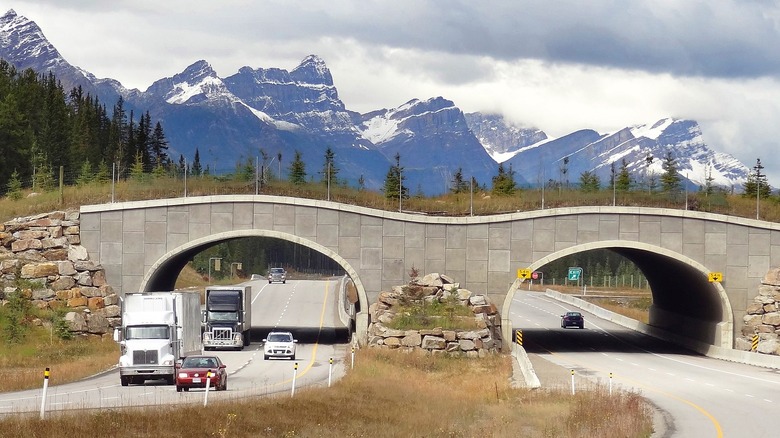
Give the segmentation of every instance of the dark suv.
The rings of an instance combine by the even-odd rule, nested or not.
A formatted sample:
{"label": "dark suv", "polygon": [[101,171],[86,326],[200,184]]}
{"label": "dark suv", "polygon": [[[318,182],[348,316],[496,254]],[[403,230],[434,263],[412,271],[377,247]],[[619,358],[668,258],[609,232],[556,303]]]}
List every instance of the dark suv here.
{"label": "dark suv", "polygon": [[564,328],[571,326],[579,327],[580,329],[584,329],[584,319],[583,315],[579,312],[568,312],[561,316],[561,327]]}
{"label": "dark suv", "polygon": [[271,268],[268,273],[268,282],[270,283],[277,282],[286,283],[286,271],[282,268]]}

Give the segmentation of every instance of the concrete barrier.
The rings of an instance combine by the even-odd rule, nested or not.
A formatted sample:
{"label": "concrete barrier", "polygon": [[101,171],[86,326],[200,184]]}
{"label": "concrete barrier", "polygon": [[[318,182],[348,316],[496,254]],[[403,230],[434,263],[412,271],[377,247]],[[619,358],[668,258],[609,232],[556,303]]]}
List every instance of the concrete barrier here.
{"label": "concrete barrier", "polygon": [[522,346],[515,343],[512,351],[512,355],[515,360],[513,363],[513,371],[512,386],[517,387],[538,388],[542,386],[538,378],[525,350]]}

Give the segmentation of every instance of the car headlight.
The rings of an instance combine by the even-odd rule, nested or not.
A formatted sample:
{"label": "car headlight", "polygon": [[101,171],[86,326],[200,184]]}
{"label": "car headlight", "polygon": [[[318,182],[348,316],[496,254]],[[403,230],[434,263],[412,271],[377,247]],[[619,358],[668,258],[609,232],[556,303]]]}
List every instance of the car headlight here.
{"label": "car headlight", "polygon": [[180,372],[178,375],[179,378],[185,378],[187,377],[187,373],[185,372]]}
{"label": "car headlight", "polygon": [[173,364],[173,360],[171,359],[167,359],[162,362],[163,367],[164,366],[172,366]]}

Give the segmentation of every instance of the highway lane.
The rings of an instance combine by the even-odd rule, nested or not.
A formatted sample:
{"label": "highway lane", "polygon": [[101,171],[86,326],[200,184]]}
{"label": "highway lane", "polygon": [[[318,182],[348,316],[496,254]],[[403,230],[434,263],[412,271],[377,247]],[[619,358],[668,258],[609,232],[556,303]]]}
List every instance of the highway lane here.
{"label": "highway lane", "polygon": [[[522,292],[517,294],[509,310],[513,327],[523,329],[524,346],[528,352],[569,370],[574,370],[578,387],[586,380],[608,385],[611,373],[614,387],[639,392],[658,407],[669,414],[671,421],[668,436],[693,436],[700,437],[741,436],[762,437],[777,436],[777,427],[765,419],[767,414],[780,406],[780,371],[712,359],[622,327],[585,312],[585,330],[560,328],[560,315],[568,310],[579,310],[535,292]],[[551,384],[569,387],[570,382],[559,381]]]}
{"label": "highway lane", "polygon": [[[242,351],[211,351],[221,357],[229,372],[227,392],[209,392],[208,400],[236,399],[261,395],[291,393],[293,376],[296,382],[296,389],[314,385],[327,385],[330,370],[330,358],[334,361],[332,379],[338,378],[345,373],[345,359],[350,352],[343,333],[345,329],[337,317],[336,300],[337,280],[319,281],[288,280],[287,284],[268,284],[262,281],[253,282],[253,343]],[[149,381],[144,384],[121,387],[118,370],[114,370],[79,382],[48,387],[45,410],[92,409],[138,406],[163,405],[178,403],[203,403],[204,390],[177,393],[174,386],[165,385],[163,381]],[[297,345],[296,360],[263,360],[261,335],[272,327],[285,328],[304,335]],[[42,389],[0,394],[0,415],[25,412],[39,412],[41,405]],[[331,343],[332,339],[315,333],[332,333],[341,331],[340,343]],[[56,367],[52,367],[52,375],[56,374]]]}

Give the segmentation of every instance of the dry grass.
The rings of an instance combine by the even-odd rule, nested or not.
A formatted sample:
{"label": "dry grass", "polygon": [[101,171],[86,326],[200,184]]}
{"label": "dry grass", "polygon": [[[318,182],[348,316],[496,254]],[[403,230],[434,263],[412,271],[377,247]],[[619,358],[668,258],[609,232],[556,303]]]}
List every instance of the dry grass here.
{"label": "dry grass", "polygon": [[648,437],[651,433],[651,411],[643,399],[634,393],[607,393],[602,388],[594,387],[571,396],[563,390],[531,390],[510,388],[508,378],[511,374],[511,358],[505,355],[498,355],[479,360],[427,356],[389,350],[370,349],[357,351],[354,369],[330,388],[311,389],[297,392],[294,398],[284,396],[211,404],[206,409],[196,405],[135,410],[68,413],[42,420],[33,415],[0,418],[0,428],[6,437],[80,437],[94,435],[118,437],[336,437],[530,437]]}
{"label": "dry grass", "polygon": [[[13,200],[7,197],[0,198],[0,221],[16,217],[93,204],[139,200],[173,198],[185,196],[184,180],[164,177],[145,182],[121,181],[112,189],[110,185],[91,184],[80,187],[65,187],[61,198],[59,192],[49,192],[32,195],[27,190],[21,200]],[[438,215],[463,216],[471,214],[480,215],[537,210],[542,209],[542,192],[537,189],[523,189],[510,196],[494,196],[487,192],[476,192],[472,198],[469,194],[447,194],[430,198],[418,197],[403,200],[401,207],[404,211]],[[738,195],[717,195],[708,197],[700,193],[688,193],[688,204],[683,195],[671,197],[661,193],[628,192],[617,194],[614,203],[619,206],[640,206],[679,209],[687,209],[751,218],[756,218],[756,200]],[[596,193],[583,193],[577,190],[547,190],[544,195],[544,208],[583,206],[613,206],[613,193],[606,189]],[[397,211],[399,207],[398,199],[386,199],[382,193],[337,186],[330,189],[330,201],[385,210]],[[188,196],[222,195],[229,194],[255,194],[255,184],[220,179],[190,178],[187,182],[186,192]],[[326,185],[318,183],[310,183],[299,186],[293,185],[285,181],[274,181],[258,190],[260,194],[288,196],[313,199],[326,199],[328,195]],[[777,196],[760,201],[760,218],[772,222],[780,222],[780,205]]]}
{"label": "dry grass", "polygon": [[42,385],[45,368],[50,368],[50,384],[55,385],[76,381],[109,369],[118,363],[119,351],[117,344],[110,338],[79,338],[68,340],[51,339],[47,331],[36,334],[28,334],[28,340],[21,344],[10,344],[0,341],[0,374],[15,377],[0,379],[0,392],[4,392],[38,388]]}

